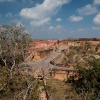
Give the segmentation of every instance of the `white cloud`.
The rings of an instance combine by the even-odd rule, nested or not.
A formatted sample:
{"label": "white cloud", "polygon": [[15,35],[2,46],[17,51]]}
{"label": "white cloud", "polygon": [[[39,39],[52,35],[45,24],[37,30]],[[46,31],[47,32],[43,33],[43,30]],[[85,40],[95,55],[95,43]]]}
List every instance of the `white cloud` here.
{"label": "white cloud", "polygon": [[92,29],[95,30],[96,30],[100,31],[100,27],[93,26]]}
{"label": "white cloud", "polygon": [[97,13],[97,8],[92,5],[88,4],[89,5],[85,5],[84,7],[77,9],[78,13],[81,15],[90,15],[96,13]]}
{"label": "white cloud", "polygon": [[6,17],[13,17],[12,13],[8,12],[5,16]]}
{"label": "white cloud", "polygon": [[46,19],[32,21],[31,20],[30,25],[37,27],[40,26],[47,24],[48,24],[51,19],[49,18],[44,18]]}
{"label": "white cloud", "polygon": [[0,0],[0,2],[12,2],[16,0],[14,0]]}
{"label": "white cloud", "polygon": [[99,5],[100,5],[100,0],[94,0],[94,4]]}
{"label": "white cloud", "polygon": [[[45,19],[50,18],[57,13],[58,9],[65,4],[69,3],[71,0],[43,0],[45,1],[41,4],[37,4],[35,7],[29,8],[25,8],[21,10],[20,15],[21,16],[24,18],[31,19],[31,20],[35,20],[36,24],[40,21],[42,21],[42,23]],[[32,22],[31,23],[33,26]],[[44,23],[43,24],[44,26]]]}
{"label": "white cloud", "polygon": [[53,26],[51,26],[50,25],[49,30],[59,30],[63,28],[63,26],[59,25],[55,26],[56,27]]}
{"label": "white cloud", "polygon": [[56,21],[59,22],[63,20],[61,18],[57,18]]}
{"label": "white cloud", "polygon": [[98,14],[97,14],[93,20],[94,23],[99,24],[100,24],[100,13]]}
{"label": "white cloud", "polygon": [[40,19],[45,18],[49,16],[52,16],[55,12],[57,9],[58,8],[62,6],[62,5],[67,3],[71,0],[43,0],[45,1],[41,4],[36,5],[36,7],[29,8],[25,8],[21,10],[20,15],[23,17],[33,19]]}
{"label": "white cloud", "polygon": [[69,17],[69,20],[73,22],[77,22],[83,20],[83,17],[79,16],[77,16],[73,15]]}
{"label": "white cloud", "polygon": [[49,27],[50,31],[51,30],[55,28],[52,26]]}

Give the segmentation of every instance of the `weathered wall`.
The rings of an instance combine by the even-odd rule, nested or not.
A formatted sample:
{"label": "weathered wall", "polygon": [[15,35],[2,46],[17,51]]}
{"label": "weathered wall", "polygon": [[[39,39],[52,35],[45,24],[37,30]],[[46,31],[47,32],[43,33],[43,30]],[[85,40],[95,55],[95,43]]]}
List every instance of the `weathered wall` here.
{"label": "weathered wall", "polygon": [[53,49],[47,49],[49,50],[45,50],[37,51],[35,52],[34,55],[33,59],[36,60],[38,60],[47,56],[53,53]]}
{"label": "weathered wall", "polygon": [[70,76],[75,76],[73,75],[77,74],[77,71],[73,70],[72,71],[66,70],[58,70],[54,69],[56,70],[52,70],[52,72],[51,76],[56,79],[63,81],[63,80],[67,80]]}

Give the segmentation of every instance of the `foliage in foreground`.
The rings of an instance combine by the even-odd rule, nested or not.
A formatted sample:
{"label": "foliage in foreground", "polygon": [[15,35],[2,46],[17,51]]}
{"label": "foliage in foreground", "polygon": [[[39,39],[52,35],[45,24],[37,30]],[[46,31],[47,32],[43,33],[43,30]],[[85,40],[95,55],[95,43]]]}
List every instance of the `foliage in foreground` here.
{"label": "foliage in foreground", "polygon": [[33,99],[34,100],[38,100],[38,92],[37,94],[38,81],[32,76],[28,74],[24,74],[17,70],[14,70],[14,72],[12,78],[11,78],[8,70],[7,67],[0,67],[0,99],[7,100],[15,99],[16,100],[29,100]]}

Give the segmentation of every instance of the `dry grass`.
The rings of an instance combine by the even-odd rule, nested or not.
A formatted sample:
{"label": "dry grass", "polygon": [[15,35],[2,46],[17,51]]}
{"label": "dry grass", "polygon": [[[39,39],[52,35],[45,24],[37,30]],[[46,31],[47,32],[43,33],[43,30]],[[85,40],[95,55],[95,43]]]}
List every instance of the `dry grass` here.
{"label": "dry grass", "polygon": [[52,79],[48,79],[47,82],[47,84],[51,87],[55,89],[55,91],[50,98],[50,100],[82,100],[78,98],[80,98],[80,96],[79,96],[75,93],[74,89],[72,89],[71,85],[68,83],[63,82],[65,81],[61,81],[54,79],[50,78]]}

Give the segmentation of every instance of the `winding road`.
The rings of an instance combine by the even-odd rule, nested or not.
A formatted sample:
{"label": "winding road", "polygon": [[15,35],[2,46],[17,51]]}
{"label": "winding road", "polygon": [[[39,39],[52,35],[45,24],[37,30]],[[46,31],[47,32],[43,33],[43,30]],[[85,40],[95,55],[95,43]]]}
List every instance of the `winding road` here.
{"label": "winding road", "polygon": [[34,61],[36,62],[31,62],[27,63],[28,65],[32,70],[41,69],[48,70],[56,67],[58,67],[53,65],[49,62],[51,61],[55,58],[61,54],[61,51],[67,49],[67,45],[62,45],[62,46],[58,48],[58,50],[49,56],[46,57],[40,60]]}

